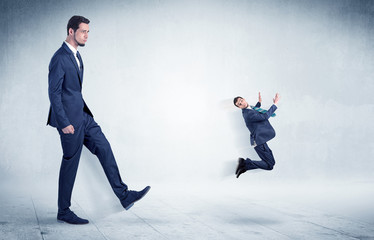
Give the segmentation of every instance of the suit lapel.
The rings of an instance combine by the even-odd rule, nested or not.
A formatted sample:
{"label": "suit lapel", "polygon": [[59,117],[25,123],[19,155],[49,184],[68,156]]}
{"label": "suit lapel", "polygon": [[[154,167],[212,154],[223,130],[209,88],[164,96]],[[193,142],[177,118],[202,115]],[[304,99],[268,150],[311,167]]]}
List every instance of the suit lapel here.
{"label": "suit lapel", "polygon": [[[77,72],[79,81],[81,86],[82,86],[83,72],[80,71],[79,67],[75,58],[74,54],[64,42],[63,45],[65,49],[69,54],[69,56],[73,64],[74,65]],[[82,66],[83,68],[83,65]]]}

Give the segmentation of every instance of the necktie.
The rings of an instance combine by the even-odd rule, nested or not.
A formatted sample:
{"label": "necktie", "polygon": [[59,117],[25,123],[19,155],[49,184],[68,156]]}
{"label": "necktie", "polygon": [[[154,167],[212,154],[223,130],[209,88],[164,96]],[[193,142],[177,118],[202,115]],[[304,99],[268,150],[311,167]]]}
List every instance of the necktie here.
{"label": "necktie", "polygon": [[80,64],[80,70],[82,73],[83,69],[83,62],[81,57],[79,53],[79,52],[78,50],[76,54]]}
{"label": "necktie", "polygon": [[[267,111],[267,110],[253,106],[251,105],[250,107],[256,111],[260,112],[261,113],[266,113]],[[276,115],[274,112],[271,116],[271,117],[275,117]]]}

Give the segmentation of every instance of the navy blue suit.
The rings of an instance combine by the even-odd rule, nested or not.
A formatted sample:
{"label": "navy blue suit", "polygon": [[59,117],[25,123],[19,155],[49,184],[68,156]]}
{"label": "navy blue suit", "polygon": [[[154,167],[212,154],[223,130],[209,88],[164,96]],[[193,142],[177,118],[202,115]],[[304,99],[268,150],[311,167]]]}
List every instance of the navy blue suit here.
{"label": "navy blue suit", "polygon": [[[91,112],[84,101],[82,96],[83,70],[83,62],[80,57],[80,69],[73,53],[64,42],[53,56],[50,62],[48,79],[49,83],[49,96],[51,104],[47,123],[58,130],[63,151],[63,156],[61,164],[59,179],[58,204],[59,213],[67,212],[71,204],[71,196],[81,153],[84,144],[91,152],[97,156],[103,168],[109,182],[114,192],[121,202],[127,195],[127,185],[122,182],[116,162],[109,143],[102,132],[100,127],[94,120]],[[62,129],[72,124],[74,128],[74,134],[63,134]]]}
{"label": "navy blue suit", "polygon": [[93,116],[83,99],[81,91],[82,91],[83,73],[83,62],[81,62],[81,68],[79,68],[73,53],[64,42],[63,45],[56,52],[51,59],[49,67],[49,74],[48,78],[49,82],[49,96],[51,105],[47,124],[57,128],[62,129],[69,125],[78,126],[83,122],[85,112],[92,117]]}
{"label": "navy blue suit", "polygon": [[[271,150],[268,146],[266,142],[274,138],[276,134],[275,135],[275,131],[268,120],[272,114],[276,111],[277,107],[273,104],[266,113],[261,113],[255,110],[249,108],[245,109],[242,109],[242,114],[245,121],[246,125],[250,132],[250,137],[251,145],[255,145],[255,149],[262,161],[254,161],[248,158],[247,158],[245,162],[247,171],[248,170],[259,168],[266,170],[272,170],[275,163],[274,157]],[[260,107],[262,103],[258,102],[255,107]]]}

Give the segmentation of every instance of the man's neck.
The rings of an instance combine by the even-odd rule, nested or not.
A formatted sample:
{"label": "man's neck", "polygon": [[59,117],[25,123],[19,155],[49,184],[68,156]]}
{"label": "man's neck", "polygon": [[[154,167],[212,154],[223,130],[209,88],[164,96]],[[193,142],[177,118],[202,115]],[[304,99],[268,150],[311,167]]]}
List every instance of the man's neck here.
{"label": "man's neck", "polygon": [[77,50],[78,46],[78,44],[76,43],[77,42],[72,39],[68,37],[67,37],[65,41],[68,43]]}
{"label": "man's neck", "polygon": [[64,42],[69,49],[71,50],[74,55],[78,54],[77,53],[77,49],[68,42],[66,41],[64,41]]}

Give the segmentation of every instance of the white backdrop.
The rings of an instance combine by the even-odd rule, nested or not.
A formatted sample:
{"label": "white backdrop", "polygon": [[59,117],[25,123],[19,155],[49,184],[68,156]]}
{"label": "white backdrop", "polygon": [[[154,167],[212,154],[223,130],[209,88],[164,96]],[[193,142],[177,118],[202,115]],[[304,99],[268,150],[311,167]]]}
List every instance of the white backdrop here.
{"label": "white backdrop", "polygon": [[[91,20],[89,38],[85,47],[80,50],[85,66],[83,90],[84,98],[111,144],[125,182],[166,182],[215,181],[225,179],[230,170],[233,174],[238,156],[258,158],[249,143],[249,135],[239,110],[232,105],[232,98],[239,95],[256,104],[258,91],[262,93],[264,107],[269,107],[276,91],[282,96],[276,118],[270,120],[277,132],[277,137],[269,143],[277,162],[273,171],[253,174],[250,181],[262,180],[281,181],[306,181],[318,179],[372,180],[374,147],[373,136],[374,99],[372,94],[374,89],[374,3],[370,1],[114,1],[7,1],[1,1],[0,70],[0,173],[27,179],[37,176],[49,176],[56,183],[62,153],[57,130],[45,126],[49,107],[47,78],[49,60],[66,37],[66,24],[71,15],[83,15]],[[88,151],[84,151],[78,176],[81,182],[87,184],[100,173],[99,179],[104,178],[98,162]]]}

